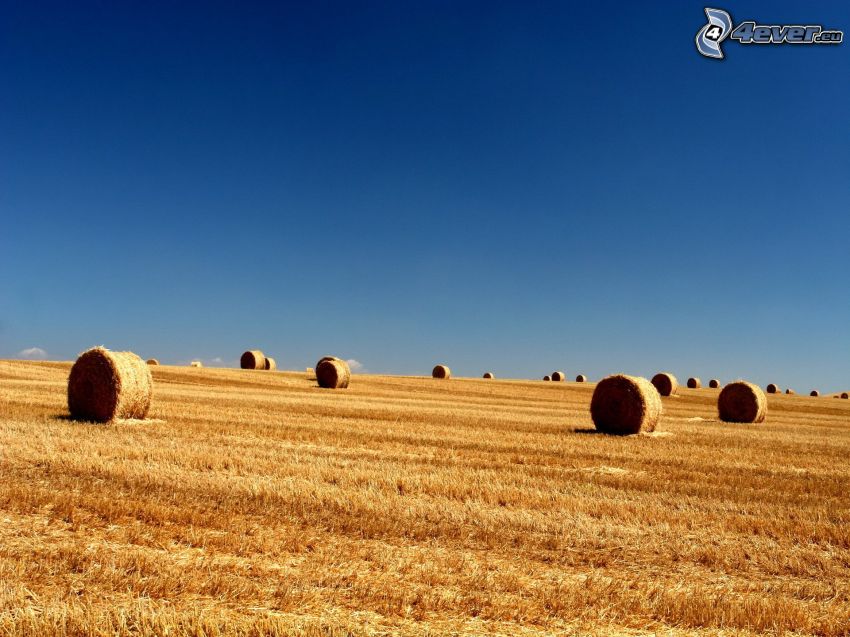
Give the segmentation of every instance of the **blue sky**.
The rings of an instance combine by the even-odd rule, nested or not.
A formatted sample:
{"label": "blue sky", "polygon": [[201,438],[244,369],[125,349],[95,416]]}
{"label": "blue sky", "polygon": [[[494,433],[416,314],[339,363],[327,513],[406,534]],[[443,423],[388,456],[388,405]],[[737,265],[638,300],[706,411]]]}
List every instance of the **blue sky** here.
{"label": "blue sky", "polygon": [[[419,374],[444,361],[458,374],[537,378],[556,369],[597,377],[614,372],[749,379],[803,389],[850,390],[850,116],[850,43],[834,47],[724,45],[727,59],[718,62],[697,55],[693,36],[705,22],[702,4],[388,2],[353,3],[3,3],[0,32],[0,358],[40,347],[50,359],[70,359],[96,343],[177,364],[196,359],[234,364],[244,349],[261,347],[285,369],[302,369],[327,352],[360,361],[371,372]],[[721,3],[737,22],[750,18],[766,24],[813,23],[850,31],[850,7],[845,3]]]}

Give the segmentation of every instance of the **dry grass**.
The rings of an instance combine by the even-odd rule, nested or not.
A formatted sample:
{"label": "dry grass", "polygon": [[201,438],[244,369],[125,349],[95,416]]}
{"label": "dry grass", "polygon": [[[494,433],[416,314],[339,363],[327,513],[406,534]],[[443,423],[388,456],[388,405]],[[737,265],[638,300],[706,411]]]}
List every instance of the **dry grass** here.
{"label": "dry grass", "polygon": [[850,613],[850,402],[771,394],[768,420],[760,425],[728,425],[716,421],[716,391],[696,390],[665,400],[659,434],[624,438],[593,434],[588,408],[594,385],[469,379],[437,384],[429,379],[362,376],[345,392],[324,392],[302,373],[248,374],[235,370],[154,367],[153,423],[81,424],[66,419],[65,388],[70,364],[0,361],[0,635],[432,635],[631,635],[646,630],[665,635],[748,635],[789,632],[830,637],[848,635]]}

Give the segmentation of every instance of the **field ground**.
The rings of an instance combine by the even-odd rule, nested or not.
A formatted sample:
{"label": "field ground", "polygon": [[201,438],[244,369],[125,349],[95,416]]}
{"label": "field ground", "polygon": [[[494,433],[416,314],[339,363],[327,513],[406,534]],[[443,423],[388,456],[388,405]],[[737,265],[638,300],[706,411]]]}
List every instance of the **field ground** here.
{"label": "field ground", "polygon": [[768,421],[760,425],[729,425],[716,421],[716,390],[681,390],[681,397],[665,399],[661,434],[619,438],[593,434],[588,409],[593,384],[355,376],[350,390],[321,390],[301,373],[155,367],[154,421],[93,425],[67,420],[65,386],[70,364],[2,361],[0,365],[0,635],[252,635],[441,634],[740,635],[793,632],[829,636],[850,635],[850,400],[770,395]]}

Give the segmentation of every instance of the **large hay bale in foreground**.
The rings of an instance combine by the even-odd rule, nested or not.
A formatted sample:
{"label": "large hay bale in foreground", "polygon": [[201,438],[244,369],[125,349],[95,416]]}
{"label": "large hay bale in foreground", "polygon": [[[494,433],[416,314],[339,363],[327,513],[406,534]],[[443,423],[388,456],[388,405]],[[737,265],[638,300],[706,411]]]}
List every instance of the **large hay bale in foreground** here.
{"label": "large hay bale in foreground", "polygon": [[349,387],[351,375],[350,368],[347,362],[341,359],[334,357],[324,357],[319,363],[316,368],[316,378],[320,387],[324,388],[339,389]]}
{"label": "large hay bale in foreground", "polygon": [[587,382],[587,378],[586,376],[582,374],[578,374],[575,379],[575,382],[579,383],[583,383]]}
{"label": "large hay bale in foreground", "polygon": [[542,380],[545,381],[551,381],[551,379],[549,375],[545,375]]}
{"label": "large hay bale in foreground", "polygon": [[152,378],[150,369],[142,359],[132,352],[112,352],[102,347],[95,347],[80,355],[70,370],[67,393],[69,411],[74,419],[101,422],[108,422],[118,418],[144,419],[150,407],[152,393]]}
{"label": "large hay bale in foreground", "polygon": [[678,382],[674,374],[662,372],[657,374],[652,378],[651,382],[661,396],[670,396],[676,394],[678,390]]}
{"label": "large hay bale in foreground", "polygon": [[841,399],[850,399],[850,393],[846,392],[842,392],[840,396]]}
{"label": "large hay bale in foreground", "polygon": [[774,394],[781,393],[781,391],[777,384],[771,383],[766,386],[767,393]]}
{"label": "large hay bale in foreground", "polygon": [[687,388],[694,389],[701,388],[702,384],[700,379],[696,377],[690,377],[687,382]]}
{"label": "large hay bale in foreground", "polygon": [[565,380],[565,375],[563,372],[559,371],[554,371],[551,375],[551,380],[557,382],[561,382]]}
{"label": "large hay bale in foreground", "polygon": [[265,357],[265,370],[276,370],[277,368],[276,362],[274,358],[269,357]]}
{"label": "large hay bale in foreground", "polygon": [[432,377],[439,379],[449,379],[451,376],[451,372],[449,367],[445,365],[436,365],[432,371]]}
{"label": "large hay bale in foreground", "polygon": [[813,397],[819,397],[819,395],[820,395],[818,390],[813,390],[810,392],[810,396]]}
{"label": "large hay bale in foreground", "polygon": [[718,411],[720,419],[725,422],[748,423],[760,423],[764,421],[767,413],[767,403],[765,394],[757,385],[744,381],[736,381],[725,385],[718,398]]}
{"label": "large hay bale in foreground", "polygon": [[486,372],[483,374],[483,378],[486,379],[494,379],[495,377],[493,373],[491,372]]}
{"label": "large hay bale in foreground", "polygon": [[625,435],[654,431],[663,411],[660,394],[651,382],[643,378],[624,375],[614,375],[605,378],[599,382],[593,392],[590,409],[592,418],[597,430],[606,434]]}
{"label": "large hay bale in foreground", "polygon": [[720,388],[720,381],[717,379],[710,379],[709,384],[709,388],[715,389]]}
{"label": "large hay bale in foreground", "polygon": [[243,369],[258,370],[265,370],[265,356],[261,350],[250,350],[243,353],[240,360],[240,366]]}
{"label": "large hay bale in foreground", "polygon": [[146,360],[146,364],[149,365],[156,366],[160,365],[158,359],[153,358]]}

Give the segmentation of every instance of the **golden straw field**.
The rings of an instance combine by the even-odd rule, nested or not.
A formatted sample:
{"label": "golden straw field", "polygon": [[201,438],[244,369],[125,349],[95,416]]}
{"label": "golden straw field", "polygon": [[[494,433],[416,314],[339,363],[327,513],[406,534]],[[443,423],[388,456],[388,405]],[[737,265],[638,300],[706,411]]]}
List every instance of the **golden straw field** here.
{"label": "golden straw field", "polygon": [[679,396],[663,398],[664,415],[655,433],[625,438],[594,434],[588,408],[595,383],[420,378],[355,375],[348,390],[322,390],[302,373],[156,366],[150,419],[95,426],[67,419],[66,385],[71,363],[0,362],[0,366],[0,635],[540,635],[750,635],[755,634],[850,635],[850,401],[770,394],[767,421],[756,425],[725,424],[716,420],[717,389],[679,390]]}

